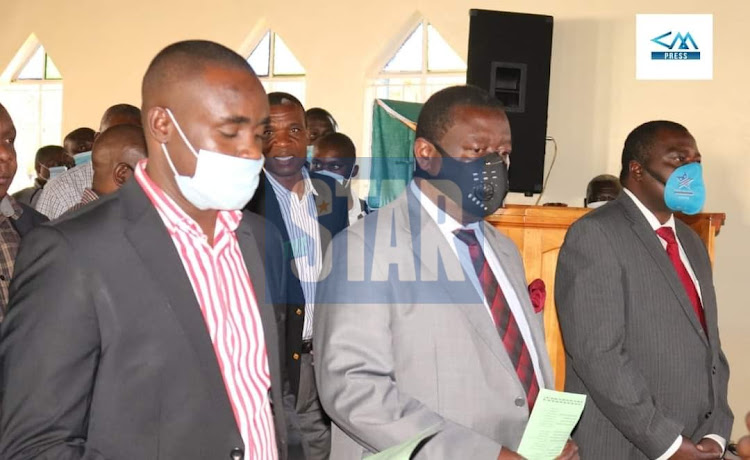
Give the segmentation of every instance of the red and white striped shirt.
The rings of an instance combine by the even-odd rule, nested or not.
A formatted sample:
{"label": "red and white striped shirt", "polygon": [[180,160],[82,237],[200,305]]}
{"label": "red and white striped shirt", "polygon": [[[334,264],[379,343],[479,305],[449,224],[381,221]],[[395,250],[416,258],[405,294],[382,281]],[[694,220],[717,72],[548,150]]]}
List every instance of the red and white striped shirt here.
{"label": "red and white striped shirt", "polygon": [[264,334],[255,294],[235,233],[242,216],[242,211],[219,211],[214,234],[214,247],[210,246],[200,226],[190,217],[150,179],[145,171],[146,160],[142,160],[135,169],[135,178],[158,212],[170,235],[180,256],[205,320],[239,429],[245,445],[245,460],[276,460],[278,456],[269,392],[271,381]]}

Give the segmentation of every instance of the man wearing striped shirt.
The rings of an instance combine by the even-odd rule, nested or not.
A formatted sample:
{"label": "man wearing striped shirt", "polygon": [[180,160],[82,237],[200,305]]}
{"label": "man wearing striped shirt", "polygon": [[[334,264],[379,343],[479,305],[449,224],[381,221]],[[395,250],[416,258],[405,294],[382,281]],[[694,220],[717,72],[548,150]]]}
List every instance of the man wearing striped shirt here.
{"label": "man wearing striped shirt", "polygon": [[0,459],[192,459],[275,460],[288,458],[275,303],[285,304],[285,267],[281,262],[282,243],[276,232],[267,232],[264,219],[240,210],[254,193],[262,165],[262,137],[268,117],[268,104],[262,86],[245,59],[217,43],[194,40],[169,45],[154,58],[143,79],[143,122],[149,158],[136,165],[135,179],[80,212],[32,233],[19,252],[17,276],[11,288],[9,313],[1,328],[0,355],[3,375]]}
{"label": "man wearing striped shirt", "polygon": [[304,166],[308,139],[304,108],[297,98],[287,93],[275,92],[268,95],[270,106],[270,120],[264,138],[265,173],[258,192],[248,205],[248,209],[264,216],[279,229],[285,248],[285,257],[291,269],[287,295],[288,305],[286,310],[285,365],[291,389],[297,396],[296,408],[303,437],[309,447],[308,460],[327,459],[330,451],[330,424],[319,403],[313,369],[312,339],[315,292],[322,265],[323,254],[332,236],[348,226],[347,192],[332,178],[308,171]]}

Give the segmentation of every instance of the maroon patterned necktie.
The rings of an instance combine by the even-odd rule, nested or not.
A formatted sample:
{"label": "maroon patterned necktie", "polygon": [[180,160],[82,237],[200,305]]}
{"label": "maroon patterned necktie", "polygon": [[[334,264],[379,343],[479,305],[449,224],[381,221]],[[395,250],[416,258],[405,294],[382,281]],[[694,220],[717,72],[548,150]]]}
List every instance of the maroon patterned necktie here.
{"label": "maroon patterned necktie", "polygon": [[697,289],[680,257],[679,248],[673,229],[670,227],[661,227],[655,231],[659,236],[667,242],[666,252],[672,263],[683,286],[704,331],[707,333],[704,311],[702,305]]}
{"label": "maroon patterned necktie", "polygon": [[519,379],[526,393],[529,410],[531,411],[540,390],[529,351],[524,341],[517,323],[502,291],[485,257],[473,230],[457,230],[453,233],[468,247],[470,256],[479,281],[491,311],[494,322],[507,353],[515,369]]}

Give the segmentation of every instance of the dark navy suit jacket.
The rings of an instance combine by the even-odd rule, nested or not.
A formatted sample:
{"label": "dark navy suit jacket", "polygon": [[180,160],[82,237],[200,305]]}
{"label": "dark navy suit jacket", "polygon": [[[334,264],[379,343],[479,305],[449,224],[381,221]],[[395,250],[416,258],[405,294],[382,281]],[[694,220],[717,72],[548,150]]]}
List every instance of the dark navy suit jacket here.
{"label": "dark navy suit jacket", "polygon": [[[305,301],[300,281],[295,275],[296,271],[292,246],[280,206],[269,180],[263,171],[260,180],[260,184],[252,200],[246,205],[245,209],[265,217],[269,224],[275,226],[280,233],[284,248],[284,257],[287,264],[287,304],[284,312],[286,329],[282,337],[282,359],[292,393],[296,394],[299,386],[299,362],[301,354],[305,309]],[[348,206],[346,190],[333,179],[310,171],[310,177],[317,194],[315,198],[321,237],[321,250],[324,255],[331,238],[348,226]]]}

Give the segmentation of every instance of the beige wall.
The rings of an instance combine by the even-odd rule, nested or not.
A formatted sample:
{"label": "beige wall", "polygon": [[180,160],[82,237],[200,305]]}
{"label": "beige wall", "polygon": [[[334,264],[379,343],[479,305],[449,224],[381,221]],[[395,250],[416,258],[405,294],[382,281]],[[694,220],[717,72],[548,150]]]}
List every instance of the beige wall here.
{"label": "beige wall", "polygon": [[[746,354],[750,348],[748,297],[750,249],[746,237],[750,232],[750,193],[745,189],[750,173],[745,151],[750,143],[750,93],[746,82],[749,69],[747,38],[750,2],[742,0],[660,0],[538,0],[534,1],[392,0],[365,2],[348,0],[260,2],[256,0],[134,0],[126,3],[103,0],[4,0],[0,20],[0,70],[5,66],[32,32],[37,34],[64,76],[64,132],[81,125],[96,127],[104,108],[119,101],[139,104],[139,81],[151,57],[167,43],[186,38],[208,38],[247,53],[266,25],[278,31],[308,71],[308,105],[323,105],[334,113],[343,129],[362,146],[363,96],[367,77],[408,28],[416,13],[425,15],[462,56],[466,55],[469,7],[550,14],[555,20],[548,133],[556,138],[561,150],[544,200],[580,204],[587,179],[600,172],[618,173],[622,141],[632,127],[648,119],[665,118],[682,122],[693,132],[704,155],[708,195],[706,210],[726,212],[728,217],[717,243],[715,282],[719,299],[723,345],[732,366],[730,401],[738,416],[750,409],[750,368]],[[714,13],[714,81],[698,82],[641,82],[634,79],[634,15],[638,13]],[[740,416],[735,426],[735,436],[743,431]],[[529,202],[521,197],[512,197],[515,202]]]}

